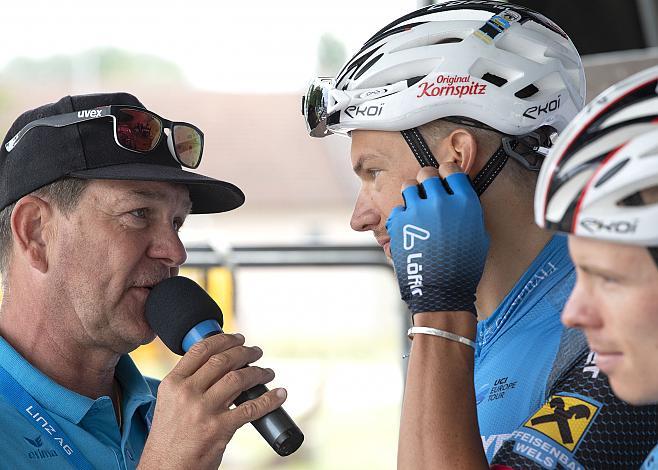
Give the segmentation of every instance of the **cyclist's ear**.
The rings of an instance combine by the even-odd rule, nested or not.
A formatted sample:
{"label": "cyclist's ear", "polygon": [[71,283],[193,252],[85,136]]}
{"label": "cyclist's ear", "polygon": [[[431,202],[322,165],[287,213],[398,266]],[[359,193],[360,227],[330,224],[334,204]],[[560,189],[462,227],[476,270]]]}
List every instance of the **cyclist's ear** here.
{"label": "cyclist's ear", "polygon": [[450,162],[458,165],[462,171],[470,176],[474,176],[479,170],[479,165],[477,164],[478,148],[478,143],[475,136],[468,130],[464,128],[458,128],[453,130],[446,136],[436,143],[432,151],[440,165]]}

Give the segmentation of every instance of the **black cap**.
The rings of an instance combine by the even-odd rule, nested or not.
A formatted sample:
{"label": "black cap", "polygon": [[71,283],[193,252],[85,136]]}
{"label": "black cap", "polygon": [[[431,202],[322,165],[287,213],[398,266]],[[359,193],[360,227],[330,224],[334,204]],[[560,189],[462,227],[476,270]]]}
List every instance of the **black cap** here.
{"label": "black cap", "polygon": [[22,197],[61,178],[69,176],[84,179],[107,179],[168,182],[184,184],[188,187],[192,204],[192,213],[213,213],[233,210],[244,203],[244,193],[233,184],[183,170],[171,154],[166,139],[162,138],[155,149],[147,153],[135,153],[119,147],[114,140],[112,119],[97,119],[59,128],[51,127],[38,127],[31,129],[8,154],[5,144],[27,124],[39,118],[110,105],[128,105],[144,107],[135,96],[127,93],[109,93],[88,95],[66,96],[58,101],[23,113],[12,125],[0,148],[0,209],[12,204]]}

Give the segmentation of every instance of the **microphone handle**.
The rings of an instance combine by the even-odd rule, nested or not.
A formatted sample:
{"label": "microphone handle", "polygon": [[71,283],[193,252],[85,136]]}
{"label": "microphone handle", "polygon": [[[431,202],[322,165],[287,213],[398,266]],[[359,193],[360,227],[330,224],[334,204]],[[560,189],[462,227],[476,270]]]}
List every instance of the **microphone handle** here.
{"label": "microphone handle", "polygon": [[[281,456],[286,456],[291,454],[300,447],[304,439],[303,433],[283,408],[280,407],[265,415],[251,422],[254,427],[275,451]],[[246,401],[255,399],[267,392],[269,390],[265,385],[259,384],[243,392],[235,399],[234,404],[238,406]]]}
{"label": "microphone handle", "polygon": [[[300,429],[282,407],[280,407],[263,416],[251,422],[251,423],[279,456],[288,456],[297,450],[302,444],[304,439],[304,435]],[[191,331],[184,341],[184,344],[193,344],[212,335],[223,333],[219,324],[214,323],[209,330]],[[259,384],[243,392],[235,399],[234,404],[237,406],[245,402],[259,397],[270,390],[265,385]],[[185,351],[190,348],[184,347]]]}

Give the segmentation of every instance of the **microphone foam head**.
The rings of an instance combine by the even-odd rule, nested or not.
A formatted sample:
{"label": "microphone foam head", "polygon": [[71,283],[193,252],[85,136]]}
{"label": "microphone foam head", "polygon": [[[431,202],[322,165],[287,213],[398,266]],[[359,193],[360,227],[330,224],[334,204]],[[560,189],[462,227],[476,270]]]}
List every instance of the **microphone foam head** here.
{"label": "microphone foam head", "polygon": [[203,288],[189,278],[176,276],[164,280],[153,287],[146,301],[145,308],[146,319],[153,330],[170,350],[179,355],[183,355],[182,340],[193,327],[204,320],[216,320],[223,327],[223,316],[220,308],[217,304]]}

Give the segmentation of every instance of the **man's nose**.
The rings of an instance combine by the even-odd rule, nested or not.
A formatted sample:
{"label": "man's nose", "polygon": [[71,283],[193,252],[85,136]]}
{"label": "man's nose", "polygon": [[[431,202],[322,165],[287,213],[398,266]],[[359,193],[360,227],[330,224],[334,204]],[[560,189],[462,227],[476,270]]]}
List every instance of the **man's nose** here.
{"label": "man's nose", "polygon": [[373,230],[378,227],[381,221],[381,216],[369,197],[361,191],[355,203],[355,205],[350,222],[350,225],[353,230],[362,232],[363,231]]}
{"label": "man's nose", "polygon": [[562,314],[562,322],[566,327],[585,329],[601,326],[601,320],[594,297],[587,290],[581,281],[577,281],[576,285],[569,298]]}
{"label": "man's nose", "polygon": [[177,231],[172,227],[158,231],[149,251],[149,257],[160,260],[166,265],[171,268],[176,268],[183,264],[187,258],[187,253]]}

